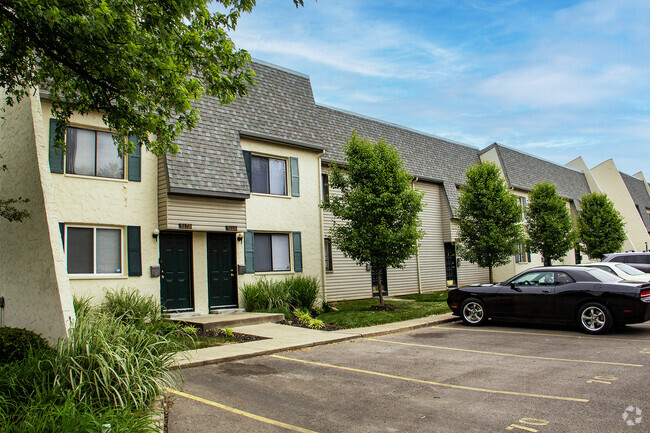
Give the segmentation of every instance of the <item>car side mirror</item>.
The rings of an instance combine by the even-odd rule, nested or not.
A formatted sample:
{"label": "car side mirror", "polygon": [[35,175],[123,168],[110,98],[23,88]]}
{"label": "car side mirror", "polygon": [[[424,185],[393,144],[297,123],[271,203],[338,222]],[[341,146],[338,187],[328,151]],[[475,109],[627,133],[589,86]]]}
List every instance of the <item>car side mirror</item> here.
{"label": "car side mirror", "polygon": [[514,282],[511,282],[510,285],[511,290],[518,292],[521,292],[522,290],[516,287]]}

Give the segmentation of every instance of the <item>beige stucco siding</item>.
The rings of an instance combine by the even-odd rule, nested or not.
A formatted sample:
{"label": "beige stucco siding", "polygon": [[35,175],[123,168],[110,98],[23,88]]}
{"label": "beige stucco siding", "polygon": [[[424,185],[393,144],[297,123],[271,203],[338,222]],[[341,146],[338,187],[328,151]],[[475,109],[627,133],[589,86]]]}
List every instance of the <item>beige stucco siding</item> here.
{"label": "beige stucco siding", "polygon": [[[322,273],[323,259],[320,219],[320,162],[321,152],[286,145],[241,138],[241,145],[243,149],[259,155],[286,160],[287,174],[287,196],[251,193],[250,198],[246,200],[246,224],[247,230],[255,232],[288,233],[290,240],[290,252],[291,270],[284,272],[268,272],[239,275],[238,284],[240,288],[246,283],[254,282],[261,277],[272,279],[282,279],[295,274],[294,269],[294,253],[291,232],[301,232],[303,275],[317,277],[320,281]],[[298,158],[300,197],[291,196],[290,157]],[[240,265],[245,263],[243,242],[237,241],[237,261]]]}
{"label": "beige stucco siding", "polygon": [[[52,181],[56,206],[55,214],[58,221],[67,225],[117,228],[122,230],[122,261],[121,274],[107,276],[103,275],[89,276],[69,275],[73,293],[77,296],[92,297],[96,303],[102,300],[105,289],[136,288],[144,294],[159,297],[160,287],[158,278],[150,278],[150,266],[158,264],[158,243],[152,236],[153,231],[158,228],[157,185],[157,157],[142,148],[141,159],[141,181],[137,182],[96,177],[50,173]],[[141,246],[142,276],[129,277],[127,271],[126,226],[141,226]],[[75,114],[70,119],[71,126],[104,131],[108,131],[99,113],[83,116]],[[45,146],[49,141],[49,123],[51,116],[51,105],[44,101],[42,115],[42,129],[46,131]],[[124,166],[128,171],[128,162]]]}
{"label": "beige stucco siding", "polygon": [[[420,242],[419,254],[421,287],[422,292],[446,288],[446,280],[444,250],[444,242],[450,242],[450,233],[449,207],[444,193],[440,185],[422,182],[418,182],[415,187],[425,193],[423,198],[424,210],[420,213],[424,235]],[[445,240],[445,233],[448,240]]]}
{"label": "beige stucco siding", "polygon": [[625,230],[627,238],[623,246],[623,251],[644,251],[646,242],[650,243],[650,237],[641,217],[640,217],[634,202],[613,160],[609,159],[590,170],[601,189],[613,203],[615,208],[619,211],[625,223]]}
{"label": "beige stucco siding", "polygon": [[[57,204],[49,171],[48,154],[48,138],[41,121],[42,116],[39,97],[31,94],[20,103],[6,109],[0,119],[0,153],[3,157],[2,164],[7,164],[7,171],[0,174],[0,195],[4,198],[24,197],[31,201],[24,207],[32,214],[30,218],[21,223],[17,222],[10,223],[0,217],[0,231],[3,235],[0,251],[0,295],[5,297],[6,306],[2,312],[5,326],[27,328],[41,334],[52,342],[66,335],[66,329],[74,320],[70,283],[65,275],[65,258],[55,210]],[[4,94],[0,89],[0,106],[4,106]]]}

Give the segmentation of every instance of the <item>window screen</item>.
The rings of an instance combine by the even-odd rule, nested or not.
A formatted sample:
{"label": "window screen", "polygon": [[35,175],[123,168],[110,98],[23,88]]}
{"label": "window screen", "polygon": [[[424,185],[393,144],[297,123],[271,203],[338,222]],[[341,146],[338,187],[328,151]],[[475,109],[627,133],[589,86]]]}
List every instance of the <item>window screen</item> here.
{"label": "window screen", "polygon": [[90,274],[94,272],[93,232],[94,228],[75,228],[69,227],[67,233],[67,243],[66,247],[67,253],[67,268],[69,274]]}

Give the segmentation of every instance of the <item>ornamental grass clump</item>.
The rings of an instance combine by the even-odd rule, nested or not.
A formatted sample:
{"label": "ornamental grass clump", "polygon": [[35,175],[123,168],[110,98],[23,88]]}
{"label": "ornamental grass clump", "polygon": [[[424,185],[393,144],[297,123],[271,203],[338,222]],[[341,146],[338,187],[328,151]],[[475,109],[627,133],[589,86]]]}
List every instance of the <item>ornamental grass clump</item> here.
{"label": "ornamental grass clump", "polygon": [[280,281],[269,280],[263,278],[253,283],[245,283],[242,293],[246,310],[251,311],[261,310],[305,308],[309,310],[314,306],[320,292],[320,283],[318,279],[314,277],[297,275]]}
{"label": "ornamental grass clump", "polygon": [[290,297],[291,306],[295,308],[304,308],[311,310],[316,302],[321,289],[319,280],[316,277],[297,275],[283,281],[288,286],[288,290]]}
{"label": "ornamental grass clump", "polygon": [[288,308],[290,304],[289,297],[290,296],[287,285],[282,281],[274,281],[263,278],[252,284],[245,284],[242,293],[244,300],[245,307],[247,311],[266,310],[276,308]]}
{"label": "ornamental grass clump", "polygon": [[174,364],[174,352],[177,344],[166,336],[140,328],[136,324],[125,322],[114,317],[101,309],[94,309],[77,316],[75,327],[69,330],[69,338],[60,340],[56,349],[56,355],[52,363],[54,375],[54,386],[72,392],[77,400],[95,407],[109,406],[143,409],[149,406],[158,396],[162,395],[165,387],[175,387],[176,379],[171,370]]}

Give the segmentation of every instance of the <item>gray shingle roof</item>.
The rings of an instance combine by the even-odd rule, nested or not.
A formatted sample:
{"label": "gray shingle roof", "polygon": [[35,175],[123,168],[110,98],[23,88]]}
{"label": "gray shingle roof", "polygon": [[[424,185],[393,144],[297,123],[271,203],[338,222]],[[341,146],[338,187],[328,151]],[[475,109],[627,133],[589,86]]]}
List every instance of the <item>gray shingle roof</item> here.
{"label": "gray shingle roof", "polygon": [[647,229],[650,229],[650,220],[646,209],[650,209],[650,199],[643,180],[641,180],[621,172],[619,172],[635,204],[638,208],[642,219]]}
{"label": "gray shingle roof", "polygon": [[556,185],[558,194],[562,197],[573,200],[578,203],[583,195],[591,193],[585,176],[582,172],[538,158],[533,156],[495,143],[480,152],[482,153],[495,147],[500,156],[506,178],[511,187],[526,191],[530,191],[537,182],[548,181]]}
{"label": "gray shingle roof", "polygon": [[255,61],[250,65],[257,74],[256,81],[258,85],[249,88],[249,94],[228,105],[220,105],[216,99],[208,96],[202,98],[196,105],[200,112],[200,119],[193,131],[186,131],[176,140],[182,152],[172,156],[166,156],[170,191],[198,194],[248,197],[249,187],[240,144],[240,132],[250,136],[260,136],[302,144],[316,148],[321,147],[314,114],[314,101],[310,81],[307,76]]}
{"label": "gray shingle roof", "polygon": [[360,136],[375,141],[382,138],[396,147],[405,163],[405,168],[413,175],[425,180],[438,182],[443,184],[452,209],[456,208],[458,203],[458,195],[456,187],[464,184],[466,167],[479,163],[478,149],[381,121],[353,113],[317,105],[316,110],[321,134],[326,151],[323,161],[341,163],[344,159],[343,147],[354,131]]}

